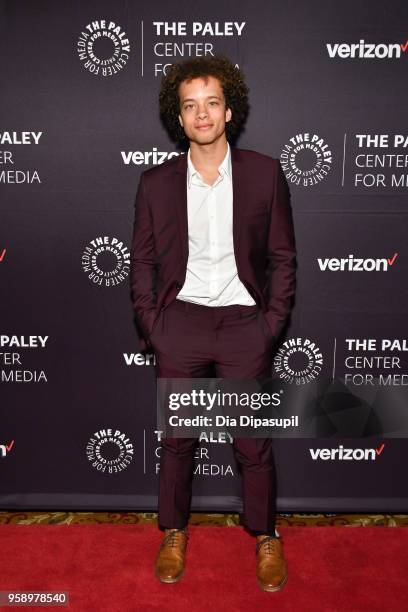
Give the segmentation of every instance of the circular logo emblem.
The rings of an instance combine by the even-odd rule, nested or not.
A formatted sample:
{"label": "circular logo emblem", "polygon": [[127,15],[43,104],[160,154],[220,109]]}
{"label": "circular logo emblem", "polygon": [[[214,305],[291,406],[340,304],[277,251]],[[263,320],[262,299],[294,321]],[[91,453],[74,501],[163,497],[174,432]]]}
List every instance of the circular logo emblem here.
{"label": "circular logo emblem", "polygon": [[302,133],[295,136],[283,147],[280,157],[282,168],[288,182],[305,187],[312,186],[324,180],[331,169],[332,165],[332,154],[328,146],[323,139],[317,134]]}
{"label": "circular logo emblem", "polygon": [[134,450],[133,445],[125,434],[118,430],[108,429],[101,429],[93,434],[88,441],[86,448],[87,457],[94,468],[100,472],[110,474],[121,472],[128,467],[134,456]]}
{"label": "circular logo emblem", "polygon": [[129,275],[130,267],[130,253],[128,248],[117,238],[104,236],[92,240],[84,249],[81,260],[83,269],[91,282],[105,287],[118,285]]}
{"label": "circular logo emblem", "polygon": [[129,58],[130,48],[130,44],[126,34],[122,28],[113,21],[99,20],[95,20],[86,26],[80,35],[77,44],[77,49],[79,58],[83,65],[91,74],[105,77],[114,75],[121,71]]}
{"label": "circular logo emblem", "polygon": [[309,382],[318,376],[323,366],[323,357],[318,345],[309,339],[294,338],[286,341],[280,346],[274,358],[274,368],[279,377],[286,382],[301,385]]}

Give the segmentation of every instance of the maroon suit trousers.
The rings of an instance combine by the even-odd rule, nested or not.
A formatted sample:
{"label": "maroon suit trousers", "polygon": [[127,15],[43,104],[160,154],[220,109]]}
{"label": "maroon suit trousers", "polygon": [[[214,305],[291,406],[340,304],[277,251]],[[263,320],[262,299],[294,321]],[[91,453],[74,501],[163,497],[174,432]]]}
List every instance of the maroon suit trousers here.
{"label": "maroon suit trousers", "polygon": [[[207,378],[215,376],[221,378],[253,378],[259,376],[270,377],[274,338],[259,306],[236,305],[212,307],[174,299],[166,308],[162,309],[153,326],[150,337],[156,358],[156,373],[158,378]],[[271,439],[249,438],[234,438],[233,443],[234,454],[242,475],[243,511],[244,524],[249,530],[270,532],[275,528],[276,508],[276,478]],[[190,510],[195,449],[198,443],[198,438],[161,438],[161,449],[159,485],[158,523],[163,528],[182,528],[187,525]]]}

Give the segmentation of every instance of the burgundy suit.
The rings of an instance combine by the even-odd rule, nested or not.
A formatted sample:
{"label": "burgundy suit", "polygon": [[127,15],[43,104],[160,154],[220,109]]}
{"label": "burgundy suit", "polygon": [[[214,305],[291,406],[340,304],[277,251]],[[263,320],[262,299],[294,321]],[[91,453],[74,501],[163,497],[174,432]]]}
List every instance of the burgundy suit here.
{"label": "burgundy suit", "polygon": [[[279,160],[252,151],[231,148],[231,157],[233,180],[233,237],[238,276],[261,309],[274,337],[278,337],[291,310],[291,299],[295,290],[295,243],[288,188]],[[160,311],[176,297],[185,280],[188,254],[187,197],[187,159],[185,154],[142,172],[136,198],[134,228],[131,257],[131,277],[132,301],[141,337],[141,353],[149,349],[149,334]]]}
{"label": "burgundy suit", "polygon": [[[213,307],[175,299],[185,281],[188,257],[187,186],[187,155],[181,155],[142,173],[136,197],[134,227],[131,254],[131,295],[140,337],[140,352],[155,352],[158,377],[211,377],[210,364],[215,364],[217,377],[234,378],[249,378],[269,373],[271,365],[272,348],[284,326],[290,312],[295,289],[296,250],[289,191],[279,160],[256,152],[231,148],[233,199],[233,242],[238,277],[254,300],[255,306],[237,305]],[[274,527],[275,490],[274,469],[271,439],[233,439],[234,451],[243,474],[244,512],[247,526],[252,530],[269,531]],[[194,450],[197,440],[188,438],[172,439],[163,438],[160,469],[159,524],[164,527],[185,527],[190,502]]]}

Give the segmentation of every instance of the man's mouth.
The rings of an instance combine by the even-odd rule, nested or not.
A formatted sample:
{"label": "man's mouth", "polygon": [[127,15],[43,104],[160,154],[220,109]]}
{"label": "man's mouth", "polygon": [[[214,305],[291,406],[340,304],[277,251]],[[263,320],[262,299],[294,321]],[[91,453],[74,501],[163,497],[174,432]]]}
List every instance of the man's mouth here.
{"label": "man's mouth", "polygon": [[205,124],[203,125],[197,126],[197,129],[202,130],[208,129],[213,126],[210,124]]}

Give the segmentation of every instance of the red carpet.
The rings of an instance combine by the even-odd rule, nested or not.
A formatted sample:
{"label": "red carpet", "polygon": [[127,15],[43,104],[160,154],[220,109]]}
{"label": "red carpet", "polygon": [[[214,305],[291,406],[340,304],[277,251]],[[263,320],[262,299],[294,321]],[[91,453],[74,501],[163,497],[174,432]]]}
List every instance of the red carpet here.
{"label": "red carpet", "polygon": [[240,528],[191,526],[186,572],[180,583],[164,586],[154,577],[153,568],[161,533],[152,525],[103,525],[41,526],[3,525],[0,529],[1,552],[0,563],[0,590],[64,590],[70,593],[70,605],[63,608],[36,607],[31,610],[68,610],[92,612],[116,612],[160,610],[222,612],[263,610],[324,612],[395,611],[408,611],[408,528],[287,527],[278,529],[283,537],[290,578],[284,589],[277,593],[265,593],[260,590],[255,579],[254,540]]}

